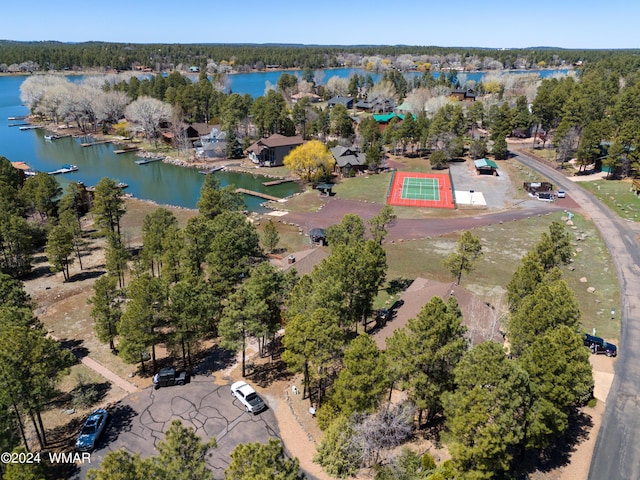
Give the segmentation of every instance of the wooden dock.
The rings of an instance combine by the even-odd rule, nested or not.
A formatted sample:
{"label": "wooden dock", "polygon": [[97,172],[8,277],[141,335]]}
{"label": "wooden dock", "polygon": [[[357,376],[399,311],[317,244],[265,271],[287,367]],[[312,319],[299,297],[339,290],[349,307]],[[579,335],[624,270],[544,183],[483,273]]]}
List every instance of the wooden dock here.
{"label": "wooden dock", "polygon": [[117,154],[121,154],[131,152],[139,151],[140,149],[140,147],[125,147],[125,148],[117,150],[113,150],[115,151],[113,153]]}
{"label": "wooden dock", "polygon": [[149,163],[160,161],[161,161],[165,158],[163,157],[154,157],[150,158],[142,158],[134,162],[138,165],[145,165]]}
{"label": "wooden dock", "polygon": [[264,182],[261,184],[264,186],[271,186],[278,185],[284,183],[292,182],[295,180],[291,179],[279,179],[279,180]]}
{"label": "wooden dock", "polygon": [[25,120],[28,116],[24,115],[26,116],[14,116],[8,117],[8,120],[11,121],[21,120]]}
{"label": "wooden dock", "polygon": [[109,140],[103,140],[101,141],[85,143],[82,143],[81,146],[84,147],[89,147],[102,144],[111,143],[111,141]]}
{"label": "wooden dock", "polygon": [[24,123],[13,123],[7,125],[10,127],[18,127],[29,126],[30,124],[26,122],[22,122]]}
{"label": "wooden dock", "polygon": [[260,192],[250,190],[242,188],[238,188],[234,191],[237,193],[242,193],[253,196],[266,199],[266,200],[277,201],[281,201],[282,199],[283,198],[273,196]]}

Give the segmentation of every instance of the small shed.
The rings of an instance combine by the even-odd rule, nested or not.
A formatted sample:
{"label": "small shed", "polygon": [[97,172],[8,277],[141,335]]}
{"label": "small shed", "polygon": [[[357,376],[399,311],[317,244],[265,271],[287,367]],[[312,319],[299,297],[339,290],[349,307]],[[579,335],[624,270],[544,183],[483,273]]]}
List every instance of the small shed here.
{"label": "small shed", "polygon": [[480,174],[497,175],[498,166],[495,162],[486,158],[482,158],[484,159],[479,159],[474,161],[475,167],[478,173]]}
{"label": "small shed", "polygon": [[332,189],[335,185],[331,183],[321,183],[316,186],[316,189],[322,193],[322,194],[326,194],[327,196],[331,196],[332,194]]}
{"label": "small shed", "polygon": [[326,245],[326,234],[324,229],[320,228],[314,228],[309,231],[309,235],[312,245]]}

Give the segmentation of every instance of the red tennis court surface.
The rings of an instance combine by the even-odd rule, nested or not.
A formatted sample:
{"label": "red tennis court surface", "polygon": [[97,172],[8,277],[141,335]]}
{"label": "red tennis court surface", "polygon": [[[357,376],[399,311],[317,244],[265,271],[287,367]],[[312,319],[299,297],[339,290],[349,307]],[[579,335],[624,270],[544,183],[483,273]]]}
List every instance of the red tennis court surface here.
{"label": "red tennis court surface", "polygon": [[[393,171],[387,195],[387,204],[397,206],[407,206],[437,208],[447,208],[454,209],[455,206],[452,181],[449,174],[430,174],[409,172]],[[419,189],[422,183],[424,186],[425,195],[415,195],[416,184]],[[437,192],[434,196],[429,190],[437,183]],[[415,198],[418,196],[426,197],[428,198]]]}

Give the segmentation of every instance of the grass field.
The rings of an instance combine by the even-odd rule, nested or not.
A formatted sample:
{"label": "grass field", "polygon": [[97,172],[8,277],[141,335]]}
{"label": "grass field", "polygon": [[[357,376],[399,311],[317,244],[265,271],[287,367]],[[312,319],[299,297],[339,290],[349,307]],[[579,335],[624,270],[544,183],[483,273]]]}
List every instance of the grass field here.
{"label": "grass field", "polygon": [[587,182],[576,182],[583,188],[589,191],[604,203],[621,218],[634,221],[640,221],[640,196],[636,195],[631,189],[632,179],[616,180],[608,180],[604,179],[602,180]]}
{"label": "grass field", "polygon": [[[614,268],[607,250],[595,227],[580,216],[574,216],[574,225],[567,227],[576,250],[573,263],[562,268],[564,278],[575,293],[581,309],[583,326],[590,331],[594,326],[603,337],[617,339],[620,327],[619,318],[611,319],[609,314],[612,307],[619,313],[619,290]],[[484,254],[477,263],[474,272],[462,277],[461,285],[495,305],[506,304],[504,297],[506,287],[522,256],[536,243],[552,221],[561,219],[560,213],[473,229],[472,233],[480,237]],[[451,275],[442,265],[442,261],[455,247],[459,235],[453,234],[436,238],[401,242],[386,245],[388,268],[388,281],[404,278],[412,279],[421,276],[444,282],[452,281]],[[388,294],[382,291],[378,303],[384,303]],[[597,288],[593,294],[586,291],[591,285]],[[581,282],[580,278],[586,278],[587,282]]]}

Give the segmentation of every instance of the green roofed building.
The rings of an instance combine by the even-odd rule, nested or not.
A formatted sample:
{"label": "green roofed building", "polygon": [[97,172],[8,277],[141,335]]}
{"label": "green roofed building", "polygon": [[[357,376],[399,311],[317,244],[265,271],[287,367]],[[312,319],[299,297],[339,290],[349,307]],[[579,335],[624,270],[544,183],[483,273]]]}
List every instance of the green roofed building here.
{"label": "green roofed building", "polygon": [[498,166],[495,162],[491,160],[486,158],[482,158],[474,161],[475,167],[479,174],[486,174],[495,175],[498,168]]}

